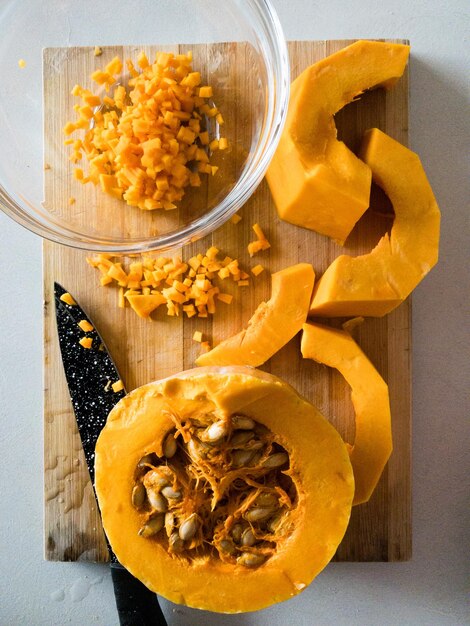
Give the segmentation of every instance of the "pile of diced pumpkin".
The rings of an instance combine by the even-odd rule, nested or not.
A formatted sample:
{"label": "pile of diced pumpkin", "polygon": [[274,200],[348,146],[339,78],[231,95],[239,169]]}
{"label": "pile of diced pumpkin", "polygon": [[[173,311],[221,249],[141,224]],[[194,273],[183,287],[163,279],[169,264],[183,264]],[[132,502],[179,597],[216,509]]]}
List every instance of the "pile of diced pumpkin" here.
{"label": "pile of diced pumpkin", "polygon": [[[162,304],[166,304],[168,316],[178,316],[182,313],[189,317],[197,316],[203,318],[215,313],[217,302],[230,304],[234,296],[223,292],[214,283],[215,278],[221,280],[230,279],[240,287],[249,286],[250,275],[240,268],[239,261],[228,256],[222,258],[217,248],[212,246],[204,254],[200,253],[192,257],[186,263],[179,257],[160,257],[144,256],[141,260],[130,262],[128,272],[124,268],[121,261],[115,261],[109,254],[100,254],[87,260],[89,264],[101,271],[100,284],[104,286],[113,283],[119,285],[119,306],[124,307],[127,301],[140,317],[148,318],[152,312]],[[252,271],[254,275],[259,275],[261,266],[256,266]]]}
{"label": "pile of diced pumpkin", "polygon": [[211,138],[203,120],[214,118],[220,127],[224,122],[222,114],[211,102],[213,91],[211,86],[203,85],[200,73],[192,70],[192,53],[178,54],[159,52],[152,63],[142,51],[137,60],[138,70],[130,59],[126,62],[130,77],[127,88],[117,82],[123,68],[122,62],[117,56],[102,70],[96,70],[92,75],[93,81],[105,88],[106,95],[102,97],[76,84],[71,93],[83,102],[74,106],[79,119],[65,124],[64,131],[67,136],[78,130],[86,131],[82,139],[67,139],[65,143],[74,147],[70,159],[76,164],[85,156],[89,164],[89,170],[86,174],[82,168],[75,168],[74,175],[77,181],[99,185],[104,192],[131,205],[145,210],[164,209],[175,209],[188,186],[197,187],[201,185],[201,174],[215,175],[219,167],[210,163],[210,155],[217,150],[224,150],[229,146],[225,137]]}

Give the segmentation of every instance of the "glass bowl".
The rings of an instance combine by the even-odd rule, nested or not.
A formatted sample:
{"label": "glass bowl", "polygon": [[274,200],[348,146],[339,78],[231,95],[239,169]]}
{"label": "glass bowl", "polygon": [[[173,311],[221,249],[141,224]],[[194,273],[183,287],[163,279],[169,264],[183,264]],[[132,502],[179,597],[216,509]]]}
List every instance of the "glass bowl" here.
{"label": "glass bowl", "polygon": [[[150,250],[167,250],[195,240],[216,229],[245,203],[262,179],[278,141],[287,109],[289,90],[289,65],[286,44],[278,18],[268,0],[136,0],[129,2],[110,0],[4,0],[0,6],[0,61],[2,84],[0,94],[0,206],[5,213],[30,230],[52,241],[87,250],[134,253]],[[97,91],[89,76],[94,69],[103,68],[116,53],[135,62],[141,49],[153,55],[155,51],[194,52],[193,69],[201,71],[203,83],[213,86],[213,101],[224,117],[223,127],[210,119],[211,137],[225,136],[228,140],[228,150],[214,152],[213,161],[220,168],[214,176],[206,176],[200,188],[189,188],[177,209],[145,211],[113,198],[91,184],[84,185],[72,177],[76,166],[88,170],[86,159],[75,165],[69,159],[71,150],[64,143],[63,127],[68,120],[77,118],[72,106],[78,101],[70,93],[74,83]],[[95,46],[102,47],[103,55],[94,56]],[[126,74],[119,80],[126,84]]]}

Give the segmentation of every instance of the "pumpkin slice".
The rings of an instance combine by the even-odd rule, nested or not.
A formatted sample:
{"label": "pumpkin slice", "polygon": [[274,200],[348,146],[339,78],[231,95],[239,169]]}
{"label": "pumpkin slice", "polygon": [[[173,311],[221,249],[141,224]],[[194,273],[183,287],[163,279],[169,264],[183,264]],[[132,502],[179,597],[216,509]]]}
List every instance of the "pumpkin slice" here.
{"label": "pumpkin slice", "polygon": [[354,473],[355,485],[354,506],[368,501],[375,488],[392,451],[391,419],[388,386],[363,352],[347,332],[316,324],[307,323],[303,327],[301,349],[303,357],[308,358],[337,369],[344,377],[352,389],[351,396],[356,418],[356,428],[354,446],[347,445],[349,450]]}
{"label": "pumpkin slice", "polygon": [[426,275],[438,260],[440,220],[440,211],[418,155],[413,152],[378,129],[371,129],[365,133],[360,155],[372,170],[374,180],[388,196],[396,213],[390,236],[386,234],[369,254],[356,257],[345,255],[338,256],[327,269],[316,286],[310,310],[311,315],[328,317],[335,316],[382,316],[392,310],[404,300]]}
{"label": "pumpkin slice", "polygon": [[354,490],[354,480],[348,452],[339,434],[311,403],[300,397],[290,385],[271,375],[246,367],[207,368],[194,369],[138,388],[121,400],[112,411],[96,445],[95,484],[105,532],[120,563],[152,590],[174,602],[211,611],[231,613],[257,610],[300,593],[332,558],[348,526]]}
{"label": "pumpkin slice", "polygon": [[258,307],[248,323],[247,328],[223,341],[210,351],[196,358],[196,365],[250,365],[255,367],[265,362],[299,332],[306,319],[314,282],[315,275],[312,266],[307,263],[301,263],[272,274],[272,294],[269,302],[262,302]]}
{"label": "pumpkin slice", "polygon": [[391,87],[403,73],[409,56],[409,46],[375,41],[357,41],[307,68],[292,84],[287,121],[275,154],[267,172],[267,180],[280,218],[297,225],[314,230],[343,243],[369,204],[371,177],[370,169],[348,149],[344,143],[338,140],[334,117],[336,113],[366,90],[375,87]]}

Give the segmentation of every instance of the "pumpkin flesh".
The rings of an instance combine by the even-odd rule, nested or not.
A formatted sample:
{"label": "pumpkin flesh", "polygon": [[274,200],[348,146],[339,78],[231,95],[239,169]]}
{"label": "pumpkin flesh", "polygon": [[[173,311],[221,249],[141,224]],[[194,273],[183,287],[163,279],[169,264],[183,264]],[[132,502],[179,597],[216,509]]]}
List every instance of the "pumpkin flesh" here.
{"label": "pumpkin flesh", "polygon": [[260,304],[249,321],[247,327],[235,335],[224,340],[209,352],[201,355],[196,360],[196,364],[201,366],[246,365],[257,367],[265,362],[297,334],[306,320],[314,283],[315,275],[312,266],[307,263],[299,263],[272,274],[272,291],[270,300]]}
{"label": "pumpkin flesh", "polygon": [[[134,390],[113,409],[97,443],[96,454],[96,488],[105,531],[120,563],[151,589],[172,601],[207,610],[230,613],[256,610],[289,598],[303,590],[331,559],[347,528],[354,488],[353,477],[347,450],[337,432],[312,405],[299,396],[289,385],[270,375],[248,368],[229,367],[225,368],[199,368]],[[269,428],[289,455],[290,463],[288,472],[297,492],[297,503],[291,514],[292,532],[265,563],[253,569],[221,561],[216,555],[208,553],[192,560],[171,556],[162,544],[138,535],[143,516],[132,505],[131,492],[136,466],[142,457],[152,450],[162,456],[165,437],[175,426],[168,414],[169,408],[182,418],[215,410],[227,414],[242,414]]]}
{"label": "pumpkin flesh", "polygon": [[351,388],[351,398],[355,412],[356,427],[354,445],[348,445],[355,481],[354,505],[369,501],[392,451],[391,417],[388,386],[348,332],[309,322],[303,326],[301,349],[304,358],[308,358],[337,369],[344,377]]}
{"label": "pumpkin flesh", "polygon": [[334,117],[336,113],[366,90],[379,86],[390,88],[404,72],[409,53],[409,46],[375,41],[357,41],[307,68],[292,84],[288,113],[285,127],[275,154],[267,171],[267,179],[279,216],[288,222],[314,230],[344,243],[355,224],[369,205],[371,174],[369,167],[352,153],[344,143],[338,140]]}
{"label": "pumpkin flesh", "polygon": [[327,269],[315,287],[309,314],[313,316],[383,316],[401,304],[437,262],[439,241],[440,211],[418,155],[413,152],[378,129],[371,129],[365,133],[360,155],[372,170],[373,179],[386,193],[393,205],[395,217],[390,236],[386,234],[369,254],[354,257],[343,255],[337,257]]}

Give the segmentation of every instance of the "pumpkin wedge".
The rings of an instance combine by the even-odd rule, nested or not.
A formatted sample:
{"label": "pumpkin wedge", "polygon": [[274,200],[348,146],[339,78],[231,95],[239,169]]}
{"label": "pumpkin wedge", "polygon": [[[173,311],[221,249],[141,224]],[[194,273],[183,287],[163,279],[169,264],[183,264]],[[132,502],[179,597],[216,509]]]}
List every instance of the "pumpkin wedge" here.
{"label": "pumpkin wedge", "polygon": [[341,255],[334,260],[317,283],[310,308],[310,316],[383,316],[402,303],[436,263],[438,259],[440,220],[440,211],[418,155],[376,128],[366,131],[360,153],[361,157],[372,170],[373,179],[385,192],[393,205],[395,217],[390,236],[386,234],[369,254],[356,257]]}
{"label": "pumpkin wedge", "polygon": [[191,370],[133,390],[114,407],[97,442],[95,467],[96,489],[105,532],[120,563],[152,590],[174,602],[211,611],[231,613],[257,610],[300,593],[332,558],[348,526],[354,490],[353,474],[346,446],[333,426],[289,385],[272,375],[246,367],[207,368]]}
{"label": "pumpkin wedge", "polygon": [[261,303],[249,321],[247,327],[235,335],[224,340],[210,351],[196,358],[196,365],[248,365],[256,367],[264,363],[300,331],[306,319],[315,277],[314,271],[311,265],[307,263],[300,263],[272,274],[272,294],[269,301]]}
{"label": "pumpkin wedge", "polygon": [[151,313],[162,304],[167,302],[166,298],[160,293],[145,295],[140,294],[132,295],[127,295],[126,297],[133,310],[141,317],[145,319],[149,319]]}
{"label": "pumpkin wedge", "polygon": [[297,225],[311,229],[344,243],[355,224],[369,205],[371,174],[369,167],[354,155],[344,143],[338,140],[334,117],[336,113],[366,90],[375,87],[391,87],[403,74],[409,55],[409,45],[360,40],[350,45],[307,68],[292,84],[288,113],[285,127],[275,154],[267,171],[267,180],[280,218]]}
{"label": "pumpkin wedge", "polygon": [[355,492],[353,504],[357,505],[369,501],[392,451],[391,419],[388,386],[363,352],[347,332],[317,324],[308,323],[303,326],[301,349],[303,356],[339,370],[351,387],[351,397],[355,412],[356,428],[354,446],[348,445],[355,478]]}

